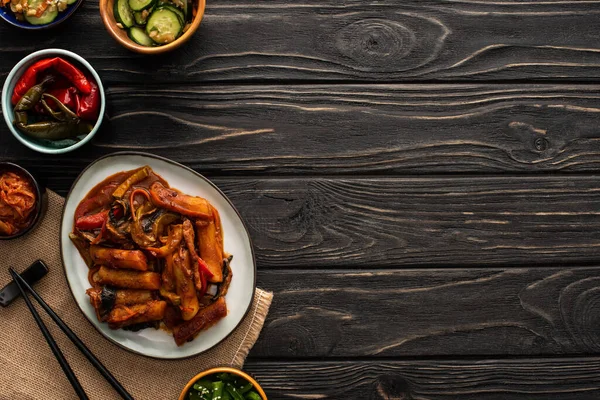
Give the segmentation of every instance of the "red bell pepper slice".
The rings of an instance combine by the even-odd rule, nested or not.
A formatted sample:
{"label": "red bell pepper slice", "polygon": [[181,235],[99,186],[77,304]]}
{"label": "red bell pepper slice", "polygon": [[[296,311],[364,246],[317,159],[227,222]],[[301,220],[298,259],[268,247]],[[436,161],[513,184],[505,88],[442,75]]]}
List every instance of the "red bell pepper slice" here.
{"label": "red bell pepper slice", "polygon": [[77,114],[81,119],[89,121],[95,121],[98,119],[100,110],[100,98],[101,94],[98,86],[93,80],[89,80],[91,89],[90,93],[82,96],[81,97],[77,110]]}
{"label": "red bell pepper slice", "polygon": [[212,278],[215,276],[210,271],[207,264],[199,257],[198,260],[198,266],[200,274],[202,289],[198,292],[198,297],[201,297],[207,292],[208,288],[208,284],[207,280]]}
{"label": "red bell pepper slice", "polygon": [[95,214],[83,216],[77,219],[75,225],[77,229],[86,230],[91,230],[95,229],[102,228],[106,222],[108,218],[108,209]]}
{"label": "red bell pepper slice", "polygon": [[59,57],[44,59],[39,61],[30,66],[16,83],[11,100],[12,104],[16,105],[23,95],[32,87],[37,83],[41,73],[52,68],[66,78],[82,93],[86,95],[90,94],[92,90],[90,82],[80,70],[65,60]]}

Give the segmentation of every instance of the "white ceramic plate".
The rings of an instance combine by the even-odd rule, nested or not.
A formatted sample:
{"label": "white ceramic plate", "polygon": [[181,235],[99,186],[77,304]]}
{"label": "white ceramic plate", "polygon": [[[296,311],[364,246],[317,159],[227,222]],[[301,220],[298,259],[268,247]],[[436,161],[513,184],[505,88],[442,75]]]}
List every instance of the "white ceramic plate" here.
{"label": "white ceramic plate", "polygon": [[[67,280],[76,302],[84,314],[97,330],[114,343],[133,352],[154,358],[173,359],[183,358],[199,354],[213,347],[226,338],[239,324],[248,311],[254,295],[256,270],[253,250],[248,232],[236,209],[222,192],[205,178],[192,170],[172,161],[150,154],[130,152],[124,152],[108,155],[95,161],[82,172],[75,182],[66,200],[61,227],[61,252]],[[211,202],[219,211],[223,227],[225,250],[234,256],[231,265],[233,277],[226,299],[228,310],[228,315],[211,328],[201,333],[192,341],[178,348],[172,336],[162,330],[146,329],[136,332],[109,329],[106,323],[99,322],[85,292],[90,286],[87,278],[88,268],[68,236],[74,224],[74,212],[79,203],[93,187],[109,176],[122,171],[134,169],[148,164],[154,171],[168,182],[170,186],[190,195],[202,196]]]}

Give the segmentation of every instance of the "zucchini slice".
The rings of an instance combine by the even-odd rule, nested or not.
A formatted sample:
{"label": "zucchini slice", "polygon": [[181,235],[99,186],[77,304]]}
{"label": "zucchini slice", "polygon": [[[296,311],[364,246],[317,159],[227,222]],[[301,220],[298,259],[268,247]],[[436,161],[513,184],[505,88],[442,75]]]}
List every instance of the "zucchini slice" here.
{"label": "zucchini slice", "polygon": [[146,32],[153,41],[159,44],[167,44],[172,42],[178,38],[182,32],[183,28],[183,24],[180,19],[179,15],[168,8],[163,7],[153,11],[149,18],[146,27]]}
{"label": "zucchini slice", "polygon": [[[39,17],[33,16],[29,16],[25,14],[26,21],[33,25],[45,25],[50,23],[54,21],[57,17],[59,13],[56,5],[52,5],[47,7],[43,14]],[[38,9],[46,0],[28,0],[28,7],[31,9]]]}
{"label": "zucchini slice", "polygon": [[128,0],[129,6],[133,11],[141,11],[147,9],[149,9],[154,6],[156,0]]}
{"label": "zucchini slice", "polygon": [[128,0],[115,0],[114,7],[114,14],[116,21],[122,24],[124,28],[129,28],[135,25],[135,22],[131,8],[129,7]]}
{"label": "zucchini slice", "polygon": [[150,47],[154,46],[155,44],[153,41],[146,33],[142,28],[138,27],[131,27],[128,32],[128,36],[135,42],[140,45]]}

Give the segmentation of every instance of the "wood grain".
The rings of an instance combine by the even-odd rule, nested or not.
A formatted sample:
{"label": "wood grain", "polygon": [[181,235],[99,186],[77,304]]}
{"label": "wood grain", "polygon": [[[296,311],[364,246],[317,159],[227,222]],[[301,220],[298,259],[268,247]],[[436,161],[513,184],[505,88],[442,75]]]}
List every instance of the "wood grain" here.
{"label": "wood grain", "polygon": [[179,86],[171,89],[126,87],[109,89],[107,114],[101,130],[91,144],[78,151],[74,157],[40,156],[21,145],[0,125],[0,158],[43,165],[43,172],[71,181],[85,165],[101,155],[116,151],[133,149],[159,154],[187,164],[209,176],[238,174],[285,175],[377,174],[574,172],[597,171],[600,164],[600,85],[445,84],[441,85],[375,85],[221,86],[199,87]]}
{"label": "wood grain", "polygon": [[[0,25],[0,37],[10,37],[11,41],[0,46],[4,61],[0,72],[3,76],[27,52],[48,47],[63,47],[78,53],[93,63],[107,83],[123,82],[156,83],[171,81],[183,82],[293,80],[352,80],[371,81],[520,79],[595,80],[600,62],[600,50],[596,28],[600,1],[513,1],[498,2],[434,0],[425,2],[418,0],[400,2],[389,0],[375,2],[326,0],[297,2],[286,0],[263,2],[248,0],[216,0],[207,5],[205,18],[197,34],[184,48],[164,56],[151,58],[133,54],[121,47],[106,33],[99,16],[97,2],[87,2],[69,24],[49,35],[19,31],[6,24]],[[86,40],[72,40],[84,31]]]}
{"label": "wood grain", "polygon": [[[239,210],[250,231],[260,268],[375,267],[515,265],[559,263],[594,263],[598,261],[600,214],[600,183],[596,176],[572,176],[567,177],[542,176],[526,177],[351,178],[217,178],[213,180],[225,193]],[[50,188],[59,188],[62,194],[67,188],[68,181],[53,181]],[[53,165],[50,170],[63,170],[64,167]]]}
{"label": "wood grain", "polygon": [[261,267],[360,267],[414,265],[425,266],[523,264],[586,262],[596,262],[598,258],[598,229],[600,222],[600,185],[596,177],[572,176],[568,177],[510,177],[373,179],[215,179],[216,184],[229,196],[240,211],[250,230]]}
{"label": "wood grain", "polygon": [[600,398],[600,378],[598,373],[600,358],[566,358],[560,359],[497,360],[469,361],[396,361],[374,362],[358,361],[336,362],[267,362],[251,360],[244,367],[256,377],[265,390],[270,400],[300,399],[441,400],[531,400],[535,399],[554,400],[594,400]]}
{"label": "wood grain", "polygon": [[275,299],[260,338],[252,352],[253,357],[282,359],[371,357],[376,358],[403,357],[551,355],[562,354],[600,354],[600,307],[600,268],[488,268],[483,257],[481,267],[472,269],[396,270],[325,270],[259,271],[258,286],[275,292]]}

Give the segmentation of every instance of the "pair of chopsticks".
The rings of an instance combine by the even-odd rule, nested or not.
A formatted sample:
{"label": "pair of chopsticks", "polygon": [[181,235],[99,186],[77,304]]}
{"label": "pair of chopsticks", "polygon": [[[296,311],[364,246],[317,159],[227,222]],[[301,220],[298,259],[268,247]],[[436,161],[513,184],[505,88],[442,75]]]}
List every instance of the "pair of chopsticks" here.
{"label": "pair of chopsticks", "polygon": [[23,278],[11,268],[8,269],[18,287],[20,292],[52,351],[78,396],[82,400],[89,400],[87,395],[54,339],[48,330],[28,296],[27,292],[31,293],[33,297],[72,342],[111,385],[119,394],[123,399],[130,400],[135,400],[117,380],[63,321]]}

